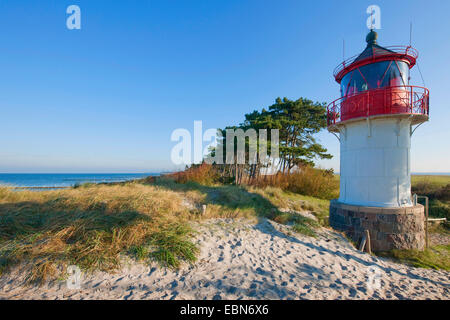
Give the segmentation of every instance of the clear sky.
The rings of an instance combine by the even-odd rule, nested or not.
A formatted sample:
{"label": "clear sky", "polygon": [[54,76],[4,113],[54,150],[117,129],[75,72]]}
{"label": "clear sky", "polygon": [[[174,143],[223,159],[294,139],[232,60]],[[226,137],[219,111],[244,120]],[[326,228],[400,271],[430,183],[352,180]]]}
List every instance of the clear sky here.
{"label": "clear sky", "polygon": [[[242,123],[244,114],[271,105],[278,96],[296,99],[302,96],[321,102],[329,102],[339,97],[339,88],[332,76],[333,69],[342,59],[342,40],[345,39],[347,57],[361,52],[365,46],[367,6],[375,3],[381,7],[381,28],[378,32],[380,45],[407,45],[409,41],[409,24],[413,23],[412,45],[420,51],[419,64],[427,86],[431,90],[430,107],[431,121],[421,126],[412,138],[412,170],[418,172],[450,172],[450,18],[450,1],[260,1],[232,0],[210,1],[137,1],[80,1],[76,0],[26,1],[0,0],[0,172],[150,172],[173,169],[170,159],[170,152],[175,143],[170,141],[171,132],[179,127],[193,131],[193,120],[202,120],[204,129]],[[334,155],[334,159],[318,162],[325,168],[339,168],[339,146],[336,138],[325,130],[318,135],[321,142]],[[66,26],[66,8],[73,3],[81,7],[81,30],[68,30]],[[411,84],[423,85],[417,70],[413,70]]]}

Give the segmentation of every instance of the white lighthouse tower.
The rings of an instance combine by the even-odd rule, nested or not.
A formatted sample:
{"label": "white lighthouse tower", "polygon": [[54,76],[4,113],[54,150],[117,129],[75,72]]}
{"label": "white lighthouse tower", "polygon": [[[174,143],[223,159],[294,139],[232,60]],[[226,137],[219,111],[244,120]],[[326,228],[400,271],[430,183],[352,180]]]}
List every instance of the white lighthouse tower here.
{"label": "white lighthouse tower", "polygon": [[409,71],[415,65],[418,55],[416,50],[409,46],[382,47],[377,44],[377,33],[371,30],[366,38],[367,46],[362,53],[343,62],[335,69],[334,76],[341,88],[341,97],[330,104],[327,111],[329,131],[338,135],[340,142],[340,197],[330,204],[330,225],[337,229],[346,231],[356,242],[367,229],[370,234],[373,249],[380,251],[396,248],[423,248],[424,242],[423,229],[423,206],[412,203],[411,184],[410,154],[411,138],[415,126],[428,120],[429,110],[429,92],[426,88],[409,85]]}

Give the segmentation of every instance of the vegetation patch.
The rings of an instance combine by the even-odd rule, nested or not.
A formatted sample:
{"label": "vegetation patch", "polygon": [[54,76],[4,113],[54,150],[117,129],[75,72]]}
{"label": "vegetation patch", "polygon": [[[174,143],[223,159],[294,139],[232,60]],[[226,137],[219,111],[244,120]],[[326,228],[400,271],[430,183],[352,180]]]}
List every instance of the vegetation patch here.
{"label": "vegetation patch", "polygon": [[[25,191],[14,191],[10,188],[0,187],[0,273],[8,271],[11,267],[24,263],[29,267],[28,280],[40,282],[60,276],[69,265],[77,265],[85,271],[101,270],[110,271],[120,267],[121,256],[127,255],[137,260],[146,262],[155,261],[164,267],[177,268],[183,263],[194,263],[199,250],[192,240],[195,231],[191,229],[191,222],[212,218],[253,218],[262,217],[291,226],[294,231],[307,236],[316,236],[316,228],[328,224],[329,200],[319,198],[285,189],[271,183],[235,185],[218,181],[213,168],[205,166],[200,169],[194,168],[185,175],[148,178],[140,181],[99,185],[85,184],[69,189],[37,192]],[[449,245],[437,245],[423,252],[394,250],[389,256],[400,261],[423,267],[449,269]],[[443,194],[435,188],[427,194]],[[308,218],[303,212],[314,215],[314,219]],[[448,234],[446,227],[440,227],[442,232]],[[308,177],[316,177],[315,172]],[[440,191],[445,184],[440,184]]]}
{"label": "vegetation patch", "polygon": [[399,262],[408,264],[413,266],[422,268],[443,269],[450,272],[450,245],[437,245],[429,248],[423,251],[415,250],[394,250],[387,252],[379,253],[380,256],[391,258]]}
{"label": "vegetation patch", "polygon": [[194,262],[196,249],[189,237],[192,231],[187,224],[190,214],[181,204],[180,194],[154,187],[129,183],[121,186],[93,186],[57,191],[33,192],[26,191],[16,192],[3,188],[0,191],[0,270],[5,271],[10,267],[26,261],[31,269],[29,281],[42,281],[57,276],[58,270],[64,270],[69,265],[76,265],[86,271],[97,270],[108,271],[120,267],[120,254],[131,254],[138,258],[143,259],[147,256],[168,267],[178,267],[181,261]]}
{"label": "vegetation patch", "polygon": [[[156,261],[164,267],[177,268],[184,262],[194,263],[199,249],[192,241],[193,233],[190,221],[198,221],[211,218],[252,218],[263,217],[276,220],[284,215],[278,207],[300,210],[311,209],[316,215],[325,210],[327,201],[298,195],[270,187],[262,189],[253,187],[217,184],[203,184],[188,180],[178,184],[174,178],[162,178],[117,184],[83,185],[70,189],[38,192],[24,191],[14,191],[8,188],[0,188],[0,274],[21,263],[26,263],[30,271],[27,280],[40,282],[60,277],[69,265],[76,265],[85,271],[109,271],[120,268],[121,255],[127,255],[136,260],[145,262]],[[314,229],[319,225],[316,221],[294,214],[290,214],[283,223],[292,225],[297,232],[314,237]]]}
{"label": "vegetation patch", "polygon": [[430,217],[441,218],[446,218],[449,222],[450,218],[450,176],[434,176],[430,175],[426,176],[418,175],[412,175],[412,193],[429,197],[429,213]]}

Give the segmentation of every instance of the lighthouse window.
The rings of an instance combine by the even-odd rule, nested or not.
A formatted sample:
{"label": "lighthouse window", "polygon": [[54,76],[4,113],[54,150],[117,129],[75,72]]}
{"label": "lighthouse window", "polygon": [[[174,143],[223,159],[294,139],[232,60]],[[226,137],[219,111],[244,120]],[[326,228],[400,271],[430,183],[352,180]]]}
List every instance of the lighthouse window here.
{"label": "lighthouse window", "polygon": [[408,85],[409,83],[409,68],[408,64],[402,61],[396,61],[397,66],[399,69],[402,79],[403,85]]}
{"label": "lighthouse window", "polygon": [[399,86],[408,85],[409,71],[409,66],[406,62],[400,61],[384,61],[376,63],[363,66],[350,72],[343,77],[341,83],[341,96],[349,96],[368,90],[392,86]]}
{"label": "lighthouse window", "polygon": [[352,71],[352,75],[347,90],[347,95],[353,95],[364,91],[368,89],[367,83],[366,82],[361,73],[357,68],[356,70]]}
{"label": "lighthouse window", "polygon": [[382,61],[384,62],[380,62],[363,66],[359,68],[361,72],[364,76],[370,89],[374,89],[379,88],[384,75],[389,67],[391,63],[390,61]]}
{"label": "lighthouse window", "polygon": [[346,95],[352,72],[351,74],[351,72],[344,76],[341,82],[341,95],[342,97]]}
{"label": "lighthouse window", "polygon": [[408,65],[404,62],[400,61],[392,61],[381,83],[380,87],[399,86],[408,85],[408,81],[409,71]]}

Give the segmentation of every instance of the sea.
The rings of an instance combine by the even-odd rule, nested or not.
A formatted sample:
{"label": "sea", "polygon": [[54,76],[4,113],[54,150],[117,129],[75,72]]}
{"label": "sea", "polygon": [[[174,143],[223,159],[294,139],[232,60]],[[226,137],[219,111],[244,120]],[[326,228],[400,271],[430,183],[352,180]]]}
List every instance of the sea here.
{"label": "sea", "polygon": [[[40,187],[70,187],[78,184],[89,183],[97,183],[120,182],[144,178],[150,176],[159,176],[161,173],[75,173],[77,174],[69,173],[0,173],[0,186],[3,185],[14,187],[31,187],[35,188]],[[414,175],[450,175],[450,173],[446,172],[439,173],[433,172],[435,173],[411,173]]]}
{"label": "sea", "polygon": [[13,187],[70,187],[78,184],[89,183],[97,183],[120,182],[143,178],[150,176],[159,176],[159,173],[91,173],[85,174],[79,173],[75,174],[59,173],[55,174],[47,173],[19,173],[21,174],[13,173],[0,173],[0,185],[5,185]]}

